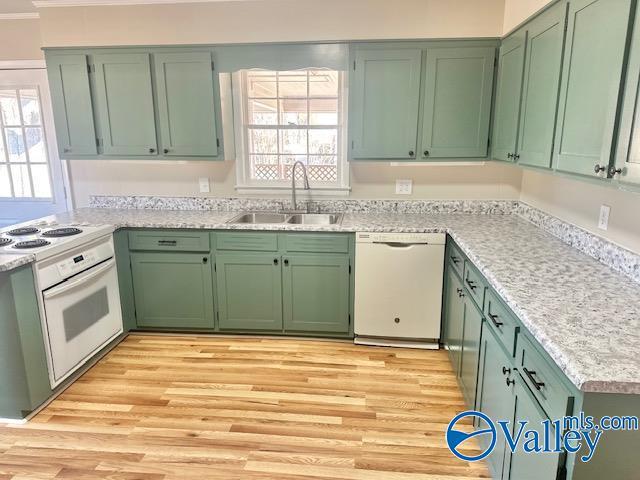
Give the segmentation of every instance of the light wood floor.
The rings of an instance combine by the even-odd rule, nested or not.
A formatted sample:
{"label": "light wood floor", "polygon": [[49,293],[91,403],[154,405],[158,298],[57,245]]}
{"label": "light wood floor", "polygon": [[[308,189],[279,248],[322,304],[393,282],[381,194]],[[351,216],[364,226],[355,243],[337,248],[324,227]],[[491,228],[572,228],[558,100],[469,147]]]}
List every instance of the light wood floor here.
{"label": "light wood floor", "polygon": [[483,463],[468,464],[455,458],[446,447],[443,433],[450,419],[465,407],[445,352],[363,347],[348,343],[282,339],[217,338],[202,336],[156,336],[131,335],[29,423],[21,426],[0,426],[0,480],[47,479],[182,480],[186,479],[257,480],[323,479],[376,480],[460,479],[487,478],[488,473]]}

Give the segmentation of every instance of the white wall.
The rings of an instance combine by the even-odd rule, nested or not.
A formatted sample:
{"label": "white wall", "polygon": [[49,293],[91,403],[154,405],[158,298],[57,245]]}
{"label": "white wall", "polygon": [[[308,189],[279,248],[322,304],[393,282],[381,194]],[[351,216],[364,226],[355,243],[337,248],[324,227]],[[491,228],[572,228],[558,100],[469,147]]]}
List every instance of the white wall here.
{"label": "white wall", "polygon": [[505,0],[504,11],[504,17],[502,34],[505,35],[528,18],[555,0]]}
{"label": "white wall", "polygon": [[39,19],[30,19],[8,20],[4,19],[0,21],[0,61],[27,60],[39,60],[44,58],[41,48],[42,43],[40,31]]}

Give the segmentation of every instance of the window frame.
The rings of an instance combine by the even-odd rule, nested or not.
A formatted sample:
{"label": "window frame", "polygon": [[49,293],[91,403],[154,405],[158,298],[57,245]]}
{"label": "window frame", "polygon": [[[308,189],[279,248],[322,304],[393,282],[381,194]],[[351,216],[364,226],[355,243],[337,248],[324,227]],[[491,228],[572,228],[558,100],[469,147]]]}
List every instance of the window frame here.
{"label": "window frame", "polygon": [[[297,129],[303,128],[307,130],[320,129],[327,129],[327,125],[308,125],[287,127],[286,125],[258,125],[248,124],[249,110],[248,92],[246,86],[246,74],[254,68],[235,72],[232,76],[232,86],[234,111],[236,159],[236,192],[241,193],[255,194],[260,193],[274,193],[291,190],[291,180],[256,180],[251,178],[251,167],[249,149],[249,128],[253,127],[276,130]],[[337,144],[337,182],[326,182],[310,181],[311,195],[348,195],[350,191],[349,176],[349,168],[347,158],[347,126],[348,122],[347,113],[348,100],[347,73],[339,70]],[[314,70],[324,70],[320,68],[306,68],[299,71]],[[307,96],[302,99],[316,98]],[[270,71],[266,69],[255,69],[257,70]]]}

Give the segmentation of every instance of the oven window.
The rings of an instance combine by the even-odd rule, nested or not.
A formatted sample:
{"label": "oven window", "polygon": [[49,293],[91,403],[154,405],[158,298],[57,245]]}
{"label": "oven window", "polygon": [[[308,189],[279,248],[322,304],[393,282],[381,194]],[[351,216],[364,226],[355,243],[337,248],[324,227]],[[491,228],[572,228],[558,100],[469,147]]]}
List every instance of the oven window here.
{"label": "oven window", "polygon": [[109,313],[109,307],[107,291],[107,287],[104,287],[75,304],[67,308],[63,312],[63,317],[66,341],[69,342],[103,318]]}

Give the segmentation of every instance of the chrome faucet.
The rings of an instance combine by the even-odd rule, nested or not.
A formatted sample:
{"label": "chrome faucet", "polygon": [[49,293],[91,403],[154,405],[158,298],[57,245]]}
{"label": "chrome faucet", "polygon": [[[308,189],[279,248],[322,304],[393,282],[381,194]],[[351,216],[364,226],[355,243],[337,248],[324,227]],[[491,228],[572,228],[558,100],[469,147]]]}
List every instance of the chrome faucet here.
{"label": "chrome faucet", "polygon": [[293,164],[292,171],[292,207],[293,211],[297,211],[296,188],[296,168],[299,164],[302,167],[304,184],[304,190],[310,190],[309,182],[307,175],[306,167],[301,161],[297,161]]}

